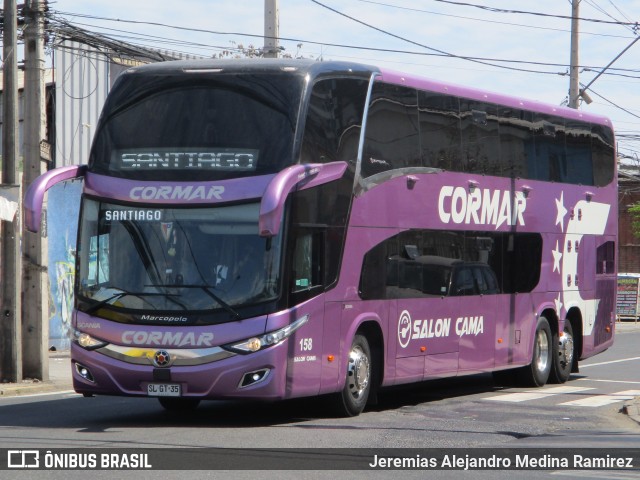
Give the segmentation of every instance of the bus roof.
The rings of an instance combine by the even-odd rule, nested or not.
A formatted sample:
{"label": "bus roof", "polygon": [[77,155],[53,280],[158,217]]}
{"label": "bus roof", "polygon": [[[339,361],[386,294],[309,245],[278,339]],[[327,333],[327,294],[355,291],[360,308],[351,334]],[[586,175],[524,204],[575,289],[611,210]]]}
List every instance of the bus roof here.
{"label": "bus roof", "polygon": [[448,94],[471,99],[535,112],[604,125],[612,127],[611,121],[606,117],[577,110],[536,101],[472,88],[448,83],[426,78],[353,62],[330,61],[322,62],[304,59],[199,59],[197,60],[187,60],[160,62],[134,67],[127,70],[124,74],[165,75],[180,73],[205,74],[234,73],[266,73],[287,72],[303,76],[308,74],[313,77],[331,74],[343,74],[368,77],[374,72],[381,73],[381,79],[386,82],[444,94]]}
{"label": "bus roof", "polygon": [[533,100],[515,97],[506,95],[438,81],[426,78],[385,69],[381,69],[382,79],[386,82],[444,94],[448,94],[471,99],[535,112],[604,125],[612,127],[611,121],[606,117],[581,111],[576,109],[548,104]]}
{"label": "bus roof", "polygon": [[124,73],[130,73],[156,75],[184,73],[203,74],[211,73],[215,74],[224,73],[266,73],[289,72],[293,74],[304,75],[309,74],[313,76],[332,73],[350,73],[363,74],[368,77],[371,73],[379,71],[376,67],[356,63],[335,61],[321,62],[303,59],[200,59],[196,60],[185,60],[160,62],[138,66],[129,69]]}

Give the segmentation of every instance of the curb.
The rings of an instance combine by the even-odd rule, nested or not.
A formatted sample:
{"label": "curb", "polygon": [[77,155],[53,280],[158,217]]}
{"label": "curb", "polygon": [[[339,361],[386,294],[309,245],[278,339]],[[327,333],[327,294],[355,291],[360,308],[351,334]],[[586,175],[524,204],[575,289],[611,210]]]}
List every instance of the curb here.
{"label": "curb", "polygon": [[20,383],[14,383],[0,384],[0,398],[35,394],[42,393],[52,393],[72,389],[72,384],[62,384],[49,381],[44,382],[37,380],[28,380]]}
{"label": "curb", "polygon": [[19,382],[11,383],[0,383],[0,398],[14,397],[26,395],[53,393],[64,391],[73,390],[70,364],[68,363],[70,356],[68,351],[62,351],[60,352],[49,352],[49,379],[45,381],[37,379],[25,379]]}

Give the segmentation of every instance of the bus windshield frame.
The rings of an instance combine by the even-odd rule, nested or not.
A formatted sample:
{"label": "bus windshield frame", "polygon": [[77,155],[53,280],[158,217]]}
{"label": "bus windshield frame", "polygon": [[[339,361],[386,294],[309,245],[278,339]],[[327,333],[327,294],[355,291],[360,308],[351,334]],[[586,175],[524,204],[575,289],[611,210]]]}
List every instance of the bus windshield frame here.
{"label": "bus windshield frame", "polygon": [[248,313],[255,314],[255,305],[273,302],[280,295],[281,241],[279,236],[267,239],[258,235],[259,203],[247,203],[228,206],[191,208],[136,204],[130,205],[116,204],[85,197],[79,230],[77,278],[77,292],[79,311],[116,320],[113,311],[123,314],[123,321],[133,315],[140,318],[182,318],[185,323],[196,316],[200,323],[216,323],[244,318]]}

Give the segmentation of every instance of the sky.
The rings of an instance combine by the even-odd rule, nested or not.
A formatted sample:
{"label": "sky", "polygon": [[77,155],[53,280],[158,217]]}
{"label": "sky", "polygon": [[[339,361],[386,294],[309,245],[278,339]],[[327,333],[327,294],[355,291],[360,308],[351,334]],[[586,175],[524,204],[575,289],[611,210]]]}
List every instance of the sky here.
{"label": "sky", "polygon": [[[279,0],[279,33],[284,54],[314,59],[354,61],[419,75],[433,79],[558,105],[566,103],[568,97],[571,17],[571,0],[366,0]],[[85,29],[137,44],[209,57],[238,46],[263,46],[264,0],[108,0],[50,0],[51,14]],[[640,0],[580,0],[579,45],[580,83],[590,86],[588,92],[594,102],[579,106],[582,111],[608,116],[612,121],[618,137],[619,153],[632,164],[640,167],[640,41],[632,44],[640,35]],[[600,76],[595,77],[628,47],[625,52]]]}

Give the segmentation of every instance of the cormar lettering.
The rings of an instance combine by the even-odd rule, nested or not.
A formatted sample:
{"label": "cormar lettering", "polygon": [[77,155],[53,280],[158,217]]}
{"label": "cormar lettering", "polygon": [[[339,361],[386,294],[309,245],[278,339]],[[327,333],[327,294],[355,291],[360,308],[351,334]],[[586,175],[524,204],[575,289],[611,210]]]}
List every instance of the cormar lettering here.
{"label": "cormar lettering", "polygon": [[222,195],[226,189],[222,186],[209,186],[208,189],[204,186],[162,186],[158,187],[152,186],[135,187],[130,190],[130,198],[134,200],[184,200],[188,201],[197,200],[211,200],[213,199],[222,200]]}
{"label": "cormar lettering", "polygon": [[171,332],[149,331],[125,331],[122,335],[122,343],[129,345],[150,345],[167,347],[171,346],[180,347],[186,346],[199,347],[207,346],[211,348],[214,335],[208,332],[200,333],[196,338],[196,334],[192,332]]}
{"label": "cormar lettering", "polygon": [[444,223],[487,225],[494,225],[497,230],[502,224],[511,225],[525,225],[523,214],[526,209],[527,200],[522,192],[514,192],[513,200],[510,190],[497,190],[474,188],[471,192],[463,187],[443,186],[440,191],[438,202],[438,209],[440,220]]}

